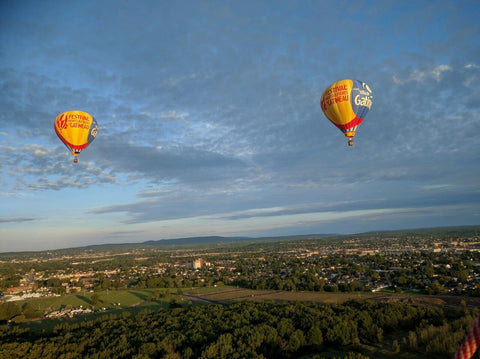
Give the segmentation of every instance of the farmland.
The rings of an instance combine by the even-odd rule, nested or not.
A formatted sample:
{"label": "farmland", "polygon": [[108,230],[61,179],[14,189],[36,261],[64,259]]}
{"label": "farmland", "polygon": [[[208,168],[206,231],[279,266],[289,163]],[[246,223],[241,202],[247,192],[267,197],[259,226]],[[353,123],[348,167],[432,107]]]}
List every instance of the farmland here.
{"label": "farmland", "polygon": [[66,308],[92,308],[92,303],[97,312],[135,308],[139,309],[146,308],[152,309],[169,308],[174,303],[179,306],[199,305],[208,304],[230,304],[241,301],[309,302],[323,304],[342,304],[351,300],[369,300],[377,302],[403,303],[413,305],[432,305],[444,308],[460,306],[462,301],[469,307],[480,307],[480,297],[465,297],[414,295],[400,295],[386,292],[380,293],[360,293],[297,292],[274,290],[260,290],[240,288],[229,286],[222,286],[214,288],[193,288],[189,290],[183,290],[171,291],[164,288],[151,289],[109,290],[90,293],[90,292],[53,297],[33,299],[18,303],[22,305],[29,303],[41,312],[46,314]]}
{"label": "farmland", "polygon": [[268,300],[277,301],[300,301],[317,303],[322,304],[342,304],[351,300],[370,300],[378,302],[385,302],[400,303],[416,305],[432,305],[440,307],[457,307],[461,305],[462,301],[469,307],[480,307],[480,298],[474,297],[433,296],[409,294],[400,295],[386,292],[380,293],[337,293],[315,292],[297,292],[273,290],[258,290],[234,288],[230,288],[226,288],[213,291],[201,292],[197,295],[191,295],[198,298],[216,303],[231,303],[237,301],[247,300],[256,301]]}

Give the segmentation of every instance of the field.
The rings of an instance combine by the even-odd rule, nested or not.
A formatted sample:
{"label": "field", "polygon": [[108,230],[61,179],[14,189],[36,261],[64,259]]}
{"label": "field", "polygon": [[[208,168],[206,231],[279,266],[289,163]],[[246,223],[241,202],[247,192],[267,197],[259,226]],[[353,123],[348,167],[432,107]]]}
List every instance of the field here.
{"label": "field", "polygon": [[345,293],[293,292],[274,290],[259,290],[227,287],[225,288],[220,288],[214,291],[208,292],[200,292],[196,294],[193,293],[189,296],[193,299],[199,299],[210,302],[217,303],[227,303],[242,300],[252,300],[257,301],[264,300],[287,301],[299,301],[316,302],[326,304],[340,304],[348,300],[354,299],[367,298],[372,296],[372,295],[360,293]]}
{"label": "field", "polygon": [[325,304],[341,304],[352,299],[394,302],[415,305],[433,305],[443,307],[459,307],[463,299],[468,307],[480,307],[480,298],[438,296],[400,295],[385,293],[366,293],[356,292],[352,293],[310,292],[295,292],[272,290],[260,290],[246,289],[227,286],[219,287],[187,289],[146,289],[114,290],[94,292],[85,292],[57,297],[48,297],[28,300],[18,303],[22,305],[28,301],[35,308],[42,312],[46,312],[68,308],[92,308],[92,304],[96,304],[94,310],[111,309],[139,308],[147,307],[151,309],[168,308],[172,300],[182,303],[190,302],[196,305],[211,303],[227,304],[232,302],[245,300],[252,301],[270,300],[277,301],[301,301]]}
{"label": "field", "polygon": [[[36,299],[29,299],[28,302],[41,311],[49,311],[58,310],[67,307],[77,308],[81,306],[84,307],[92,307],[92,298],[95,293],[98,297],[97,310],[103,307],[113,309],[111,308],[118,309],[138,306],[148,302],[150,297],[155,293],[155,289],[146,289],[144,290],[125,290],[103,291],[92,293],[90,292],[67,295],[58,297],[47,297]],[[168,307],[168,301],[175,297],[170,295],[165,297],[160,300],[150,301],[150,304],[155,303],[160,307]]]}
{"label": "field", "polygon": [[392,302],[413,305],[432,305],[442,307],[459,307],[464,300],[468,307],[480,307],[480,298],[471,297],[414,295],[406,294],[401,295],[386,293],[368,293],[354,292],[350,293],[308,292],[295,292],[272,290],[258,290],[227,287],[223,287],[213,291],[192,293],[188,297],[192,300],[202,300],[206,302],[219,303],[229,303],[241,300],[250,300],[259,301],[263,300],[286,301],[299,301],[312,302],[324,304],[341,304],[352,299]]}

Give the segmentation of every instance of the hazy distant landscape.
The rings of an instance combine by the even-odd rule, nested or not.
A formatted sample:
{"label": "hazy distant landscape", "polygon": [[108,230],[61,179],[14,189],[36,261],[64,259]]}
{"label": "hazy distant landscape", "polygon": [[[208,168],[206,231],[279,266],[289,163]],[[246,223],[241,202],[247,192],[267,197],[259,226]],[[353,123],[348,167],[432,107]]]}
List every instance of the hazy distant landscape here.
{"label": "hazy distant landscape", "polygon": [[[367,233],[348,235],[322,235],[258,238],[195,237],[166,241],[162,240],[136,244],[109,244],[49,251],[8,253],[0,253],[0,324],[1,334],[0,356],[33,358],[37,355],[84,357],[167,357],[190,358],[244,357],[289,358],[378,358],[395,356],[417,358],[433,355],[446,358],[451,356],[480,311],[480,226],[470,226]],[[76,338],[76,350],[61,337]],[[104,328],[92,337],[88,333],[91,327]],[[145,328],[153,328],[149,334],[142,334]],[[126,340],[118,343],[119,335]],[[98,344],[106,339],[107,346]],[[61,345],[49,345],[60,340]]]}

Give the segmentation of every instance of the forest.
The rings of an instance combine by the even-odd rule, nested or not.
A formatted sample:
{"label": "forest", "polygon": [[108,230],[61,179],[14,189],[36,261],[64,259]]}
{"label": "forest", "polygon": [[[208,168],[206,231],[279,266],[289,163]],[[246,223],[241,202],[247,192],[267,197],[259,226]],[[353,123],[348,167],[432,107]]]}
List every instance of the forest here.
{"label": "forest", "polygon": [[303,302],[239,302],[227,305],[185,305],[172,301],[170,308],[153,311],[148,309],[112,312],[73,320],[44,320],[40,322],[27,322],[20,325],[0,325],[0,357],[7,358],[181,358],[330,358],[364,359],[369,358],[451,358],[480,312],[478,308],[468,308],[464,305],[456,309],[354,300],[340,305],[325,305]]}

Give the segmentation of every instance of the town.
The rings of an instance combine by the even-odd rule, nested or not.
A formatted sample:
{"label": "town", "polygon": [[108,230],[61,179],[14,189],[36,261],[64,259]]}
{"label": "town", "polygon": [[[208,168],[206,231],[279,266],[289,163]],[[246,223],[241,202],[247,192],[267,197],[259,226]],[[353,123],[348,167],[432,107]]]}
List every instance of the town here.
{"label": "town", "polygon": [[[310,353],[330,351],[356,354],[350,358],[378,357],[380,351],[390,357],[400,352],[411,354],[412,358],[447,354],[449,358],[477,317],[480,300],[480,226],[370,233],[351,235],[321,235],[250,239],[212,238],[162,240],[139,244],[105,245],[38,252],[0,253],[0,343],[0,353],[7,356],[42,357],[42,353],[53,352],[58,357],[73,350],[78,351],[78,357],[88,357],[93,351],[102,351],[104,357],[131,357],[132,352],[148,357],[201,358],[217,340],[231,353],[236,348],[254,348],[265,357],[291,357],[291,353]],[[104,342],[113,343],[108,348],[102,346]],[[147,339],[153,342],[136,345]]]}
{"label": "town", "polygon": [[375,292],[382,291],[414,293],[480,296],[480,227],[465,227],[465,229],[386,232],[344,236],[322,237],[308,236],[209,244],[205,245],[163,246],[158,243],[150,244],[104,246],[32,253],[0,254],[0,289],[2,302],[25,300],[36,297],[69,295],[75,293],[93,293],[106,290],[158,288],[183,289],[228,285],[253,289],[271,289],[289,291],[342,292]]}

